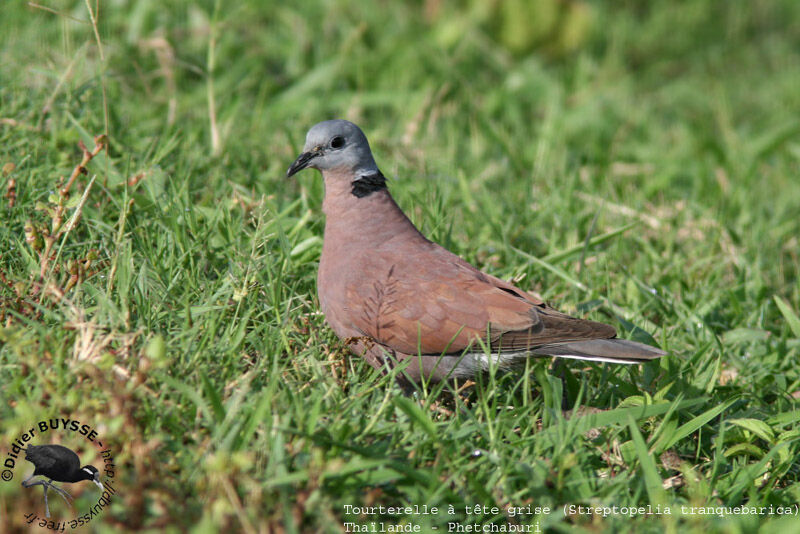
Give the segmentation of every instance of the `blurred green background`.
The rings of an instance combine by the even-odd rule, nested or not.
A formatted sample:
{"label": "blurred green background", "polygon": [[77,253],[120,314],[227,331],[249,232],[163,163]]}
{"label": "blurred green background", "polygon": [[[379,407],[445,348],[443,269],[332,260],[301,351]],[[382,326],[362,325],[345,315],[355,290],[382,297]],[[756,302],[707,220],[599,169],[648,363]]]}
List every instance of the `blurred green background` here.
{"label": "blurred green background", "polygon": [[[0,3],[0,363],[2,443],[8,443],[36,420],[61,414],[94,424],[116,449],[123,490],[93,531],[341,532],[345,521],[365,522],[376,518],[345,515],[343,505],[455,504],[461,512],[434,517],[381,518],[445,530],[448,521],[467,522],[464,505],[549,505],[558,512],[534,517],[482,514],[476,520],[497,524],[537,524],[550,531],[638,531],[769,532],[797,528],[792,517],[675,515],[642,518],[562,516],[563,504],[790,505],[798,502],[800,303],[800,3],[793,0],[605,2],[583,0],[211,2],[92,0]],[[323,228],[321,179],[314,172],[283,179],[311,124],[344,117],[363,127],[394,196],[424,233],[481,268],[537,292],[565,311],[613,323],[623,336],[659,342],[672,356],[639,369],[532,362],[526,374],[493,377],[454,400],[438,390],[408,398],[344,350],[317,314],[315,279]],[[15,482],[0,484],[0,511],[9,531],[23,529],[18,510],[42,507],[40,492],[23,492]],[[77,144],[102,133],[109,139],[68,194],[58,194],[82,156]],[[42,248],[50,237],[52,255],[43,267]],[[567,416],[598,412],[606,419],[580,419]]]}

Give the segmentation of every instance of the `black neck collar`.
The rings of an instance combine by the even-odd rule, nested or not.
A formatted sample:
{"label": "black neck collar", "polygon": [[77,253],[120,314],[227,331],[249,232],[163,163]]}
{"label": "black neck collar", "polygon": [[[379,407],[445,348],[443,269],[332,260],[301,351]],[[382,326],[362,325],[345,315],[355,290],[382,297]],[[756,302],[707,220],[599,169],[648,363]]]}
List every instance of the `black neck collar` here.
{"label": "black neck collar", "polygon": [[368,171],[364,174],[360,174],[351,182],[352,190],[351,189],[352,194],[358,198],[362,198],[382,189],[386,189],[386,179],[378,169],[372,171]]}

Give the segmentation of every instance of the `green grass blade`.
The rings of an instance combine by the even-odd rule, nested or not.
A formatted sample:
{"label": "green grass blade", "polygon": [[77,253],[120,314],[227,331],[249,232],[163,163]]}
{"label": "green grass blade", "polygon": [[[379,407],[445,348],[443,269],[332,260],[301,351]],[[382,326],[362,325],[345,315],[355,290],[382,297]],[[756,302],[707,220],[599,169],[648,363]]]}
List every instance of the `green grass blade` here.
{"label": "green grass blade", "polygon": [[777,306],[790,328],[795,338],[800,338],[800,317],[794,312],[789,304],[779,296],[775,295],[774,300]]}
{"label": "green grass blade", "polygon": [[429,437],[435,441],[439,439],[437,435],[436,426],[418,404],[406,397],[396,397],[391,400],[395,406],[408,416],[411,421],[427,433]]}
{"label": "green grass blade", "polygon": [[666,501],[666,497],[663,487],[663,483],[652,455],[651,455],[634,419],[631,417],[628,418],[628,425],[643,475],[646,489],[649,499],[652,504],[664,504]]}
{"label": "green grass blade", "polygon": [[676,429],[673,435],[668,437],[666,442],[663,447],[664,450],[671,448],[675,444],[686,437],[695,432],[713,419],[718,416],[736,402],[739,398],[729,399],[729,400],[702,413]]}

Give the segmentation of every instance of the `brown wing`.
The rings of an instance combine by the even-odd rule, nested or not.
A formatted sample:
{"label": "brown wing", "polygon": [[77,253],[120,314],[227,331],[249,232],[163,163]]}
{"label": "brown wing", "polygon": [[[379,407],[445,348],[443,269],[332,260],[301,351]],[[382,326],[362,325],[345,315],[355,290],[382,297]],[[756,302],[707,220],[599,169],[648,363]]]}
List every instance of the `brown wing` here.
{"label": "brown wing", "polygon": [[597,339],[608,339],[616,337],[616,331],[612,326],[602,323],[575,318],[557,311],[544,304],[535,307],[543,328],[537,332],[531,332],[527,330],[515,330],[504,332],[492,340],[491,346],[493,350],[509,352],[519,351],[546,344]]}
{"label": "brown wing", "polygon": [[549,308],[540,300],[508,283],[481,272],[448,251],[432,243],[425,254],[409,258],[383,250],[362,265],[363,280],[349,280],[346,287],[346,299],[351,305],[350,318],[356,330],[390,348],[405,354],[432,354],[455,353],[488,340],[493,350],[516,351],[552,342],[615,337],[615,330],[607,325],[573,318]]}

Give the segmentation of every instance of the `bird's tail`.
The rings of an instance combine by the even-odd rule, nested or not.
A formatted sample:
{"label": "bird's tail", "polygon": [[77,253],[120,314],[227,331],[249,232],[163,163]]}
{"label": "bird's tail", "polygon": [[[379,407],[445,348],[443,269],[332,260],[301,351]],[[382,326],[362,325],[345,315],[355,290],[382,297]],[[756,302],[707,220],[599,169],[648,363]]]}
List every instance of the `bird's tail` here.
{"label": "bird's tail", "polygon": [[549,344],[538,347],[532,351],[534,354],[554,357],[623,364],[639,364],[668,354],[662,350],[649,345],[633,341],[620,339],[594,339],[596,340],[579,341]]}

